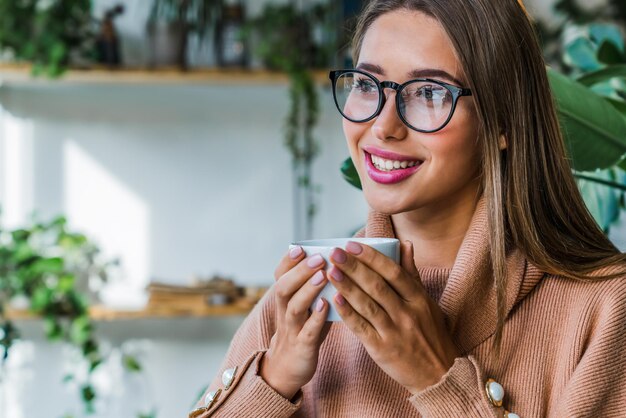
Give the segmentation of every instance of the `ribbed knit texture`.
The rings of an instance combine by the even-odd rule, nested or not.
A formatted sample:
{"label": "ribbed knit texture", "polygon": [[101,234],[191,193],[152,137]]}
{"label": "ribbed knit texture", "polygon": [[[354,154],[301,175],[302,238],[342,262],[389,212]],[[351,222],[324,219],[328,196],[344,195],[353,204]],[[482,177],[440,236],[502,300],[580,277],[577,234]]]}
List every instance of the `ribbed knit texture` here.
{"label": "ribbed knit texture", "polygon": [[[451,334],[462,354],[440,382],[413,396],[377,367],[358,340],[343,323],[334,323],[321,347],[319,364],[315,375],[293,402],[283,398],[264,382],[258,374],[258,364],[275,331],[273,288],[262,299],[237,332],[218,375],[208,389],[222,388],[221,371],[239,365],[236,381],[202,417],[381,417],[502,417],[504,408],[523,417],[626,417],[626,282],[623,278],[592,282],[582,282],[544,274],[514,249],[507,255],[506,320],[503,332],[501,361],[497,364],[491,346],[496,326],[495,290],[490,266],[486,204],[481,199],[451,271],[421,265],[418,269],[428,294],[439,302]],[[371,211],[366,229],[359,234],[371,237],[394,237],[394,232],[389,216]],[[500,409],[490,404],[484,389],[488,377],[497,380],[505,389],[504,405]]]}

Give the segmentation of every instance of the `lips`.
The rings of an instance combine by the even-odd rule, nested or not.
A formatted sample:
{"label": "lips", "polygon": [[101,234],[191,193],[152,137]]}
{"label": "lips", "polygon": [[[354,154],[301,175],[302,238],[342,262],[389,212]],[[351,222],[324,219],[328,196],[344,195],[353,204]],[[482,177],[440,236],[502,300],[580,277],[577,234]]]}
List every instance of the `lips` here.
{"label": "lips", "polygon": [[[381,152],[381,150],[376,150],[376,154],[369,153],[368,151],[364,151],[367,172],[369,177],[375,182],[381,184],[387,184],[385,185],[400,183],[419,171],[424,161],[389,152]],[[393,157],[393,159],[386,158],[380,155],[383,154],[387,157]]]}

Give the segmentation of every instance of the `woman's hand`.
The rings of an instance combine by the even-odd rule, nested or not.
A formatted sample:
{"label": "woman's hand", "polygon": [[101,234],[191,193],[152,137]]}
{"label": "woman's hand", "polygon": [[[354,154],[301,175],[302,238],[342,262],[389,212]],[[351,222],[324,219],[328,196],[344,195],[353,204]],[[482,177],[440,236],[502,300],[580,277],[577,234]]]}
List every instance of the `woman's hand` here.
{"label": "woman's hand", "polygon": [[409,241],[401,245],[402,264],[398,265],[394,261],[368,246],[350,242],[346,247],[347,252],[336,247],[331,254],[332,266],[328,272],[331,281],[338,291],[334,303],[345,323],[360,340],[371,357],[383,371],[414,394],[438,382],[453,364],[458,352],[445,326],[443,315],[439,307],[424,291],[413,258],[413,247]]}
{"label": "woman's hand", "polygon": [[260,370],[261,377],[272,387],[285,398],[292,399],[301,387],[310,381],[316,371],[320,346],[327,334],[330,325],[325,325],[328,312],[328,302],[322,298],[310,314],[308,309],[328,281],[322,268],[326,263],[319,254],[306,258],[301,247],[296,247],[283,257],[275,272],[275,292],[277,331],[271,340],[269,349],[264,355]]}

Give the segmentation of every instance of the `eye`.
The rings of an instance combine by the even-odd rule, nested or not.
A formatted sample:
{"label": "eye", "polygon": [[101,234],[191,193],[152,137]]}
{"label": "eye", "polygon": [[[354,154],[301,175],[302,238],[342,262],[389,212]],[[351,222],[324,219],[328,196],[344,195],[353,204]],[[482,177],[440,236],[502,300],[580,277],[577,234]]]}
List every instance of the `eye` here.
{"label": "eye", "polygon": [[377,91],[377,87],[375,83],[370,79],[362,77],[363,78],[356,78],[354,81],[353,85],[353,89],[355,89],[363,93],[370,93],[375,92]]}
{"label": "eye", "polygon": [[441,86],[437,85],[422,85],[414,90],[414,95],[419,98],[424,99],[428,101],[439,102],[444,102],[448,100],[450,95],[449,91],[445,88]]}

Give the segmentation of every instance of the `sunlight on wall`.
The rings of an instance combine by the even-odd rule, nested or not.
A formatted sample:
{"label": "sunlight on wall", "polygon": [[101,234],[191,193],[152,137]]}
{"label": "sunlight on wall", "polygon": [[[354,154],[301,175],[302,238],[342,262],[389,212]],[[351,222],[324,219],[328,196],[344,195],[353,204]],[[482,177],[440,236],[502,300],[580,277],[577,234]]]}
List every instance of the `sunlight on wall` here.
{"label": "sunlight on wall", "polygon": [[66,213],[72,227],[84,232],[98,243],[106,256],[117,257],[122,255],[121,276],[125,281],[117,286],[109,286],[109,293],[105,297],[108,303],[119,305],[136,305],[138,294],[145,287],[149,279],[149,244],[150,240],[149,221],[149,210],[145,202],[122,182],[116,178],[88,154],[73,139],[67,139],[64,144],[64,183]]}
{"label": "sunlight on wall", "polygon": [[33,126],[32,121],[14,117],[0,108],[0,171],[0,180],[4,181],[0,189],[0,200],[2,204],[2,225],[8,228],[22,226],[29,218],[33,210],[33,195],[34,191],[33,182]]}

